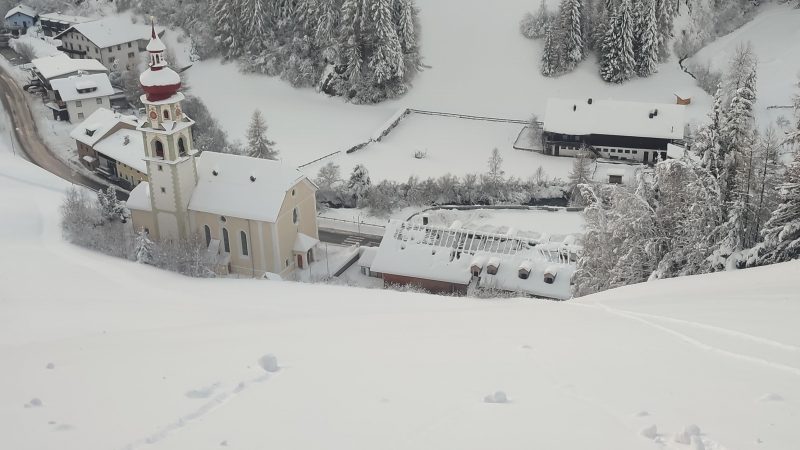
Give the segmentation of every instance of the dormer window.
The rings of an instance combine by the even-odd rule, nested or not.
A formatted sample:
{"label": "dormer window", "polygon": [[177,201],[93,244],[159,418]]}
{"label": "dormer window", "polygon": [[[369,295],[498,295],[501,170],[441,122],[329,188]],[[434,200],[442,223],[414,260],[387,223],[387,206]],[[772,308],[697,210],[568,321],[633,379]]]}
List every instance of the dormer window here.
{"label": "dormer window", "polygon": [[92,129],[91,129],[85,129],[85,133],[86,135],[92,137],[96,130]]}

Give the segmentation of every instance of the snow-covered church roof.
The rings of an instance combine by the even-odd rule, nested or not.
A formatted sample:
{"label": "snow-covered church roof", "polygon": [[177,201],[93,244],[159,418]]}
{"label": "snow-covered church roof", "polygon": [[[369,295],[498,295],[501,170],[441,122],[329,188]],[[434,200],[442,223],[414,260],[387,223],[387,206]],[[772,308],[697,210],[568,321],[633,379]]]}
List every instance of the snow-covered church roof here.
{"label": "snow-covered church roof", "polygon": [[548,100],[544,120],[544,131],[572,135],[584,135],[595,134],[680,140],[684,138],[684,105],[624,101],[587,99],[577,100],[552,98]]}
{"label": "snow-covered church roof", "polygon": [[278,216],[286,194],[306,176],[294,167],[286,166],[277,161],[205,151],[196,160],[198,181],[190,200],[189,210],[275,223]]}

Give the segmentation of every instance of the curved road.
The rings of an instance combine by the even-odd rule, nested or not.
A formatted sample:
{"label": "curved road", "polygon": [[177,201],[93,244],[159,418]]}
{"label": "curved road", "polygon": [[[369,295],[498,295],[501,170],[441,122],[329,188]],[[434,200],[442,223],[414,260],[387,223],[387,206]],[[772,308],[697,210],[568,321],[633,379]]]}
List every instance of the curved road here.
{"label": "curved road", "polygon": [[[95,190],[105,189],[106,185],[82,174],[71,167],[52,153],[38,134],[36,123],[26,98],[27,93],[23,91],[15,81],[1,65],[0,68],[0,99],[10,119],[14,136],[19,148],[27,157],[30,161],[48,171],[72,183],[82,185]],[[118,191],[119,198],[123,199],[128,196]]]}

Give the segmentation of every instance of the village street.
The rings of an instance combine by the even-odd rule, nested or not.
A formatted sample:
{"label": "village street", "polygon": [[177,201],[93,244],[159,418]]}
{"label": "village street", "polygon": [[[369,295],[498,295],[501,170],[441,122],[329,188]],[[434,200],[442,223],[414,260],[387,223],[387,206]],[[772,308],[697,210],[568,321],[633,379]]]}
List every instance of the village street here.
{"label": "village street", "polygon": [[[106,185],[102,184],[95,180],[82,174],[70,167],[63,161],[53,154],[38,134],[35,121],[30,108],[25,97],[26,94],[1,65],[0,68],[0,87],[2,103],[10,118],[14,137],[19,146],[16,150],[22,153],[35,164],[52,173],[70,182],[88,187],[94,190],[105,189]],[[126,200],[127,194],[122,191],[118,191],[118,197]]]}

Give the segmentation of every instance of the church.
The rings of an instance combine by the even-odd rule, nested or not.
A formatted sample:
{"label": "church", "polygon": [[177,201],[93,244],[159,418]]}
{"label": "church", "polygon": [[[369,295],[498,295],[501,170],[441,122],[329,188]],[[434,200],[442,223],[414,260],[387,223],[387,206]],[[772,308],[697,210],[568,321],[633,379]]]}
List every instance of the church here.
{"label": "church", "polygon": [[192,235],[201,236],[220,273],[259,277],[268,272],[286,276],[296,269],[306,268],[314,259],[314,248],[319,243],[316,216],[315,184],[298,170],[276,161],[212,152],[199,153],[193,148],[192,129],[194,121],[182,112],[181,77],[170,68],[164,58],[165,48],[154,27],[146,49],[150,57],[149,68],[140,75],[146,116],[138,122],[136,130],[142,134],[148,181],[142,182],[134,188],[127,203],[135,230],[145,229],[153,239],[185,239]]}

